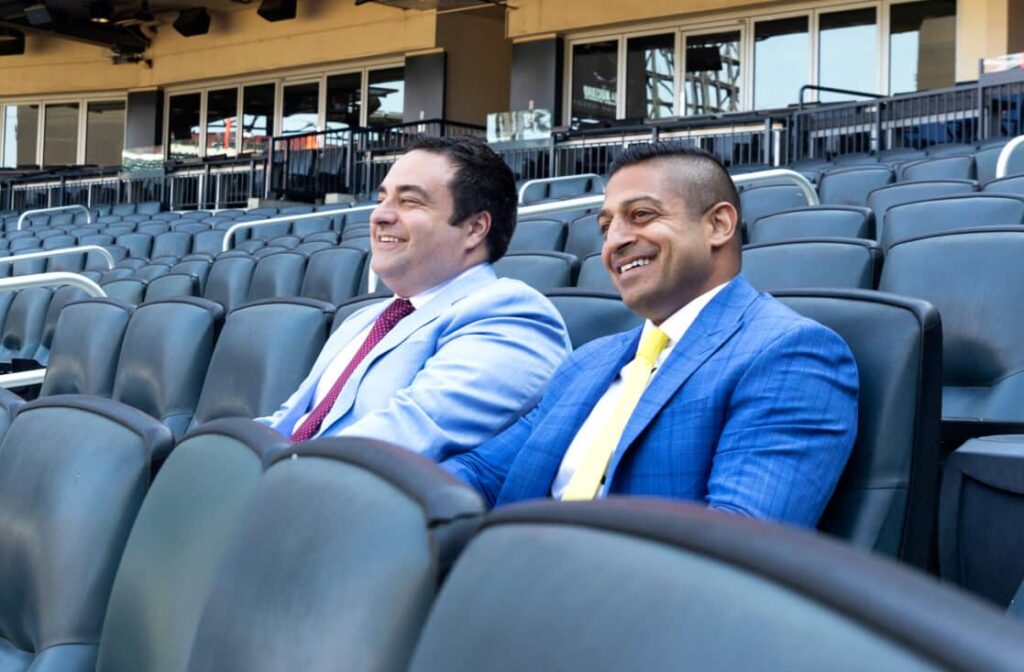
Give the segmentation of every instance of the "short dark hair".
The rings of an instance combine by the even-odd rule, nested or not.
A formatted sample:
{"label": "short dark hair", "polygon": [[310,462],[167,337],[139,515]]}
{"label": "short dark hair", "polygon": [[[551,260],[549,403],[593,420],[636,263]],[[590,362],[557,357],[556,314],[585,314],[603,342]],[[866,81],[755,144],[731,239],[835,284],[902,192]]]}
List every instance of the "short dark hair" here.
{"label": "short dark hair", "polygon": [[502,158],[482,140],[473,136],[439,137],[419,136],[408,147],[408,151],[420,150],[443,155],[454,165],[455,173],[448,186],[452,194],[454,204],[451,224],[456,225],[473,215],[485,211],[489,212],[491,217],[491,227],[486,239],[490,262],[500,259],[506,252],[515,229],[517,217],[518,197],[513,174]]}
{"label": "short dark hair", "polygon": [[724,166],[717,157],[705,150],[680,142],[656,142],[630,144],[611,165],[610,176],[628,166],[655,160],[678,161],[686,165],[688,170],[687,174],[682,175],[678,185],[685,200],[689,207],[691,216],[695,218],[699,217],[715,204],[723,201],[732,204],[739,216],[740,210],[740,202],[737,188]]}

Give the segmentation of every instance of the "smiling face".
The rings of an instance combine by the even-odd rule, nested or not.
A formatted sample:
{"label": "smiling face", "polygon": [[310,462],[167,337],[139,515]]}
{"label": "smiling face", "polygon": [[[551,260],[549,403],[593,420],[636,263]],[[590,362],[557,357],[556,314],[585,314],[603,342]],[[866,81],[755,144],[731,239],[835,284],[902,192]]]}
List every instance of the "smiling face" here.
{"label": "smiling face", "polygon": [[413,296],[457,275],[466,269],[487,259],[486,236],[491,221],[487,212],[474,215],[455,225],[451,225],[454,203],[449,185],[456,172],[455,167],[444,155],[423,150],[416,150],[403,155],[393,166],[378,190],[378,205],[371,215],[371,268],[387,286],[403,297]]}
{"label": "smiling face", "polygon": [[717,203],[698,216],[693,213],[680,188],[671,183],[687,177],[687,170],[675,170],[677,163],[669,160],[653,160],[627,166],[614,173],[606,188],[604,205],[598,218],[604,237],[602,259],[625,303],[631,310],[658,324],[697,297],[734,276],[739,269],[738,250],[731,239],[736,233],[736,209],[728,203]]}

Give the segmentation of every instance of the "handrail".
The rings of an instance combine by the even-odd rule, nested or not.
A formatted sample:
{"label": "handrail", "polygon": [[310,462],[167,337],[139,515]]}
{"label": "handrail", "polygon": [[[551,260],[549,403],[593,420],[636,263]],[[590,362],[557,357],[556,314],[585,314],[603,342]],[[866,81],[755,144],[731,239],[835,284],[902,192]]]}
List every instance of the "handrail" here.
{"label": "handrail", "polygon": [[823,92],[834,93],[859,96],[876,100],[886,98],[886,96],[879,94],[854,90],[811,84],[805,84],[799,89],[798,109],[803,110],[805,104],[804,97],[805,91],[812,90]]}
{"label": "handrail", "polygon": [[[737,175],[731,178],[736,185],[770,181],[776,183],[783,180],[791,182],[800,189],[807,200],[808,205],[814,206],[820,204],[817,192],[807,178],[798,172],[786,169],[773,169]],[[596,206],[600,206],[604,201],[604,195],[596,195],[545,203],[518,207],[518,217],[546,214]]]}
{"label": "handrail", "polygon": [[1004,146],[999,155],[997,162],[995,177],[999,179],[1007,176],[1008,165],[1014,151],[1022,144],[1024,144],[1024,135],[1016,137]]}
{"label": "handrail", "polygon": [[563,181],[580,178],[587,178],[596,179],[601,186],[601,194],[604,190],[604,183],[599,175],[592,173],[587,173],[583,174],[545,178],[539,178],[527,180],[520,188],[518,194],[518,203],[522,205],[524,195],[530,186],[541,183],[549,183]]}
{"label": "handrail", "polygon": [[[94,297],[107,297],[106,292],[96,283],[84,276],[75,273],[65,272],[53,272],[0,279],[0,292],[22,289],[60,285],[69,285],[77,287]],[[39,384],[43,382],[46,371],[45,367],[34,370],[0,375],[0,387],[8,388]]]}
{"label": "handrail", "polygon": [[357,212],[370,211],[377,207],[376,205],[368,205],[334,210],[327,210],[295,215],[277,216],[271,218],[235,223],[227,229],[222,244],[222,251],[230,250],[234,235],[237,231],[248,228],[257,228],[272,224],[278,224],[300,220],[322,218],[329,218],[340,213],[345,214]]}
{"label": "handrail", "polygon": [[34,259],[45,258],[60,256],[67,254],[96,252],[105,259],[109,270],[113,269],[116,263],[110,252],[106,249],[97,245],[85,245],[69,248],[61,248],[4,257],[0,257],[0,263],[12,263]]}
{"label": "handrail", "polygon": [[16,230],[21,230],[23,221],[31,215],[49,213],[74,209],[80,209],[86,213],[87,219],[87,223],[91,225],[93,223],[92,214],[89,209],[82,205],[76,204],[77,205],[60,206],[56,207],[31,210],[26,211],[20,215],[17,224]]}

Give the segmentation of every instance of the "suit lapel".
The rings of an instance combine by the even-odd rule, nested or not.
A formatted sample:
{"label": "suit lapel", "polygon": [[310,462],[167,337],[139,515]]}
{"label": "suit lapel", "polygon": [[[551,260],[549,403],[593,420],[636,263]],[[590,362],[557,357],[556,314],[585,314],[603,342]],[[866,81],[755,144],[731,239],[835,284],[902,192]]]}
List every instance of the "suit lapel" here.
{"label": "suit lapel", "polygon": [[[474,291],[494,282],[497,277],[489,264],[484,264],[467,272],[427,302],[423,307],[416,310],[402,320],[389,332],[381,340],[356,368],[342,390],[341,394],[322,424],[322,431],[350,411],[356,397],[356,393],[363,378],[373,363],[401,344],[412,335],[435,320],[455,303],[464,298]],[[387,301],[373,317],[374,321],[391,301]]]}
{"label": "suit lapel", "polygon": [[658,413],[697,370],[740,328],[742,315],[759,294],[745,280],[741,274],[717,295],[701,312],[672,351],[646,390],[629,420],[609,465],[608,476],[609,483],[623,455]]}

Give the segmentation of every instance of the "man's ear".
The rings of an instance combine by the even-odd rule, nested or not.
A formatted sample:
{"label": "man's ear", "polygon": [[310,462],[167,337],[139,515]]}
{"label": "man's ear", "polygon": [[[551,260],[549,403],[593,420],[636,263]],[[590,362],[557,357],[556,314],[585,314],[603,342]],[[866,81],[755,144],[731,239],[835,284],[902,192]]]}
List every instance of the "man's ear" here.
{"label": "man's ear", "polygon": [[731,203],[724,201],[716,204],[709,209],[706,214],[711,227],[711,234],[710,241],[713,248],[719,248],[728,244],[739,234],[738,227],[738,213],[736,209]]}
{"label": "man's ear", "polygon": [[470,216],[466,221],[468,235],[465,244],[466,251],[471,251],[482,245],[486,245],[486,240],[491,228],[491,215],[489,211],[483,211]]}

